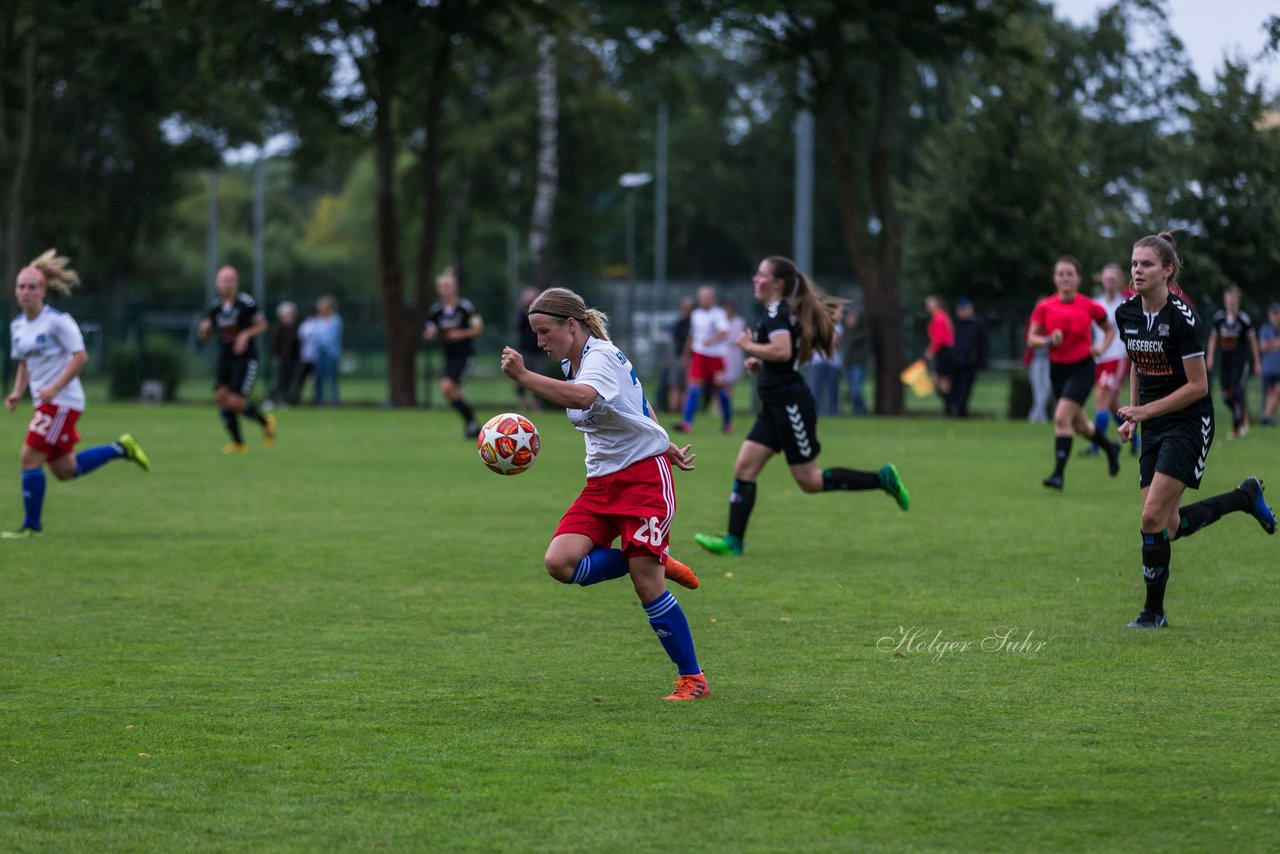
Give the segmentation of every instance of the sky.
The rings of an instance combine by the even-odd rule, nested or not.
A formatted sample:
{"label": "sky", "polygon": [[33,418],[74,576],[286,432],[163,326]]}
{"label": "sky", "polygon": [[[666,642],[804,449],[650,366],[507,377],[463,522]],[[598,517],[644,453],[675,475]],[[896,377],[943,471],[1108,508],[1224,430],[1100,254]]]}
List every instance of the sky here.
{"label": "sky", "polygon": [[[1203,87],[1212,86],[1216,71],[1220,69],[1224,55],[1244,58],[1255,75],[1254,80],[1261,80],[1272,95],[1280,91],[1280,57],[1259,62],[1254,59],[1267,42],[1261,25],[1272,15],[1280,15],[1280,0],[1167,0],[1172,28],[1183,42]],[[1111,5],[1110,0],[1053,0],[1058,16],[1079,24],[1091,23],[1100,8]]]}

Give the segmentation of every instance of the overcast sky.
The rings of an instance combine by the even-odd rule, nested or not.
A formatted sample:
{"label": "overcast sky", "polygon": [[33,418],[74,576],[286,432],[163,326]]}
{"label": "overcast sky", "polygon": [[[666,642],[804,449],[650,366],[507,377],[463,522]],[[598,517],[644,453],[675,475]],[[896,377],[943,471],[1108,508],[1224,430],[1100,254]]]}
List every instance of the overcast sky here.
{"label": "overcast sky", "polygon": [[[1254,62],[1266,42],[1262,24],[1272,15],[1280,15],[1280,0],[1167,0],[1173,30],[1184,43],[1202,85],[1211,86],[1216,71],[1220,69],[1224,55],[1244,58],[1273,95],[1280,90],[1280,60],[1271,58],[1265,62]],[[1059,15],[1079,25],[1096,20],[1097,10],[1111,4],[1109,0],[1054,0]]]}

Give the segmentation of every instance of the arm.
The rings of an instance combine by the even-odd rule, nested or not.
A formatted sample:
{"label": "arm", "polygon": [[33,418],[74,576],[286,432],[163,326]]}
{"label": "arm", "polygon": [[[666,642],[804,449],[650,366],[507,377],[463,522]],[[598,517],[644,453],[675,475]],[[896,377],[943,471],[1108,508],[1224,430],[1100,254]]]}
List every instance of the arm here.
{"label": "arm", "polygon": [[[1126,408],[1131,409],[1138,405],[1138,377],[1136,365],[1131,362],[1129,380],[1129,402],[1128,407],[1122,407],[1120,411]],[[1137,428],[1136,423],[1121,415],[1117,431],[1121,439],[1127,442],[1131,440]]]}
{"label": "arm", "polygon": [[26,391],[28,382],[28,371],[25,361],[18,361],[13,388],[10,394],[5,397],[5,406],[10,411],[14,410],[18,402]]}
{"label": "arm", "polygon": [[[1208,374],[1205,360],[1197,356],[1183,360],[1188,382],[1164,397],[1144,405],[1132,405],[1119,409],[1119,415],[1127,421],[1138,423],[1183,409],[1205,396],[1208,392]],[[1131,402],[1136,394],[1131,389]]]}
{"label": "arm", "polygon": [[238,333],[233,345],[233,352],[238,355],[242,354],[246,351],[249,341],[254,337],[263,334],[268,328],[268,322],[265,315],[259,314],[249,327]]}
{"label": "arm", "polygon": [[1205,360],[1207,370],[1211,371],[1213,367],[1215,351],[1216,351],[1217,333],[1216,328],[1211,328],[1210,334],[1208,340],[1206,349]]}
{"label": "arm", "polygon": [[483,319],[476,315],[472,319],[469,325],[464,328],[444,330],[442,337],[444,341],[451,343],[462,341],[475,338],[482,334],[484,327]]}
{"label": "arm", "polygon": [[1095,358],[1105,352],[1115,338],[1116,332],[1116,328],[1108,318],[1104,317],[1096,322],[1098,326],[1103,330],[1104,336],[1101,342],[1095,347],[1091,347],[1091,353]]}
{"label": "arm", "polygon": [[588,409],[599,396],[597,390],[588,385],[559,380],[528,370],[520,353],[511,347],[504,347],[501,359],[501,370],[513,380],[553,404],[566,408]]}
{"label": "arm", "polygon": [[1035,349],[1055,346],[1062,341],[1062,334],[1060,330],[1056,330],[1051,334],[1046,334],[1042,324],[1033,321],[1028,330],[1026,342],[1028,347]]}
{"label": "arm", "polygon": [[61,390],[81,373],[88,360],[87,351],[81,350],[73,353],[65,369],[50,386],[32,390],[32,397],[37,404],[51,401]]}
{"label": "arm", "polygon": [[1248,334],[1248,338],[1253,358],[1253,370],[1256,375],[1261,375],[1261,351],[1256,333],[1251,329]]}
{"label": "arm", "polygon": [[771,362],[788,362],[791,356],[792,342],[791,334],[784,329],[770,334],[768,344],[762,344],[755,342],[750,331],[744,331],[737,341],[737,345],[749,357]]}

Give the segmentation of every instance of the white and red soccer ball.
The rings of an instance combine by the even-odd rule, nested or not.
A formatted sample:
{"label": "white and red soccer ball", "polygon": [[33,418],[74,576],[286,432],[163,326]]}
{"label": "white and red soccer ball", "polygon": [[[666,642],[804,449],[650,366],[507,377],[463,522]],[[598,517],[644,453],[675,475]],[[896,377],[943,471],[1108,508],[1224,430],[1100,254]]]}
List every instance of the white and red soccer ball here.
{"label": "white and red soccer ball", "polygon": [[490,418],[481,428],[477,440],[477,447],[480,458],[491,471],[504,476],[518,475],[530,468],[535,461],[540,449],[540,439],[537,429],[530,420],[516,413],[503,413]]}

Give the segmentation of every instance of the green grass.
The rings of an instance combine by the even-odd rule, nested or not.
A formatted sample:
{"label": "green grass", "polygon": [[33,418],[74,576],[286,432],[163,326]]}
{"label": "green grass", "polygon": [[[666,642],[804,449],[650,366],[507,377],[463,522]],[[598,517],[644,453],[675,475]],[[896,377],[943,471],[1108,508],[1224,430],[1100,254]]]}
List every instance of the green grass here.
{"label": "green grass", "polygon": [[[548,537],[582,482],[582,441],[558,412],[538,414],[544,453],[529,474],[501,479],[483,469],[451,412],[298,409],[281,414],[281,444],[228,458],[213,406],[147,407],[93,404],[80,424],[85,448],[130,429],[152,456],[152,474],[117,461],[81,482],[49,484],[43,539],[0,544],[0,851],[356,850],[1258,850],[1274,846],[1280,785],[1280,713],[1274,656],[1279,541],[1239,514],[1174,547],[1167,632],[1125,631],[1142,602],[1135,461],[1112,481],[1100,460],[1072,459],[1063,495],[1042,489],[1053,446],[1048,427],[990,420],[955,423],[926,418],[823,421],[823,463],[868,468],[895,461],[913,494],[909,514],[881,494],[802,495],[777,459],[765,471],[743,559],[697,554],[693,532],[722,532],[737,437],[695,433],[698,471],[679,474],[674,551],[701,572],[701,590],[679,590],[714,696],[691,704],[661,702],[674,674],[625,580],[580,590],[548,580],[540,562]],[[1280,432],[1255,429],[1247,440],[1214,446],[1203,493],[1225,491],[1250,472],[1280,478]],[[916,627],[928,639],[978,644],[1003,626],[1044,645],[1039,651],[887,651],[879,640]],[[16,455],[27,417],[0,418],[0,445]],[[0,512],[19,521],[16,476]]]}

